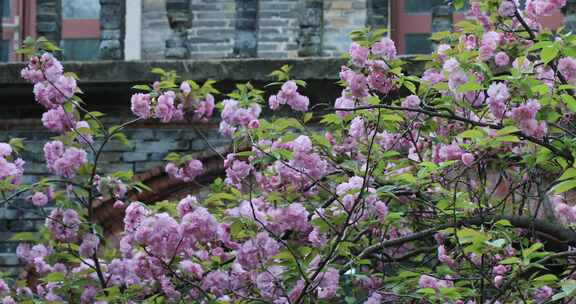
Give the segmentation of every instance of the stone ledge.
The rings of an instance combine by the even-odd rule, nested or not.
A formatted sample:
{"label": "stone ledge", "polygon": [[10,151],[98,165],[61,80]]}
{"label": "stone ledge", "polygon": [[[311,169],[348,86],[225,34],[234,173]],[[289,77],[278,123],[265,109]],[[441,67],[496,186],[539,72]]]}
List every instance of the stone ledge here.
{"label": "stone ledge", "polygon": [[[116,83],[120,82],[131,83],[143,83],[156,80],[158,76],[149,72],[153,68],[158,67],[168,70],[175,70],[183,79],[202,80],[209,79],[239,81],[273,81],[269,73],[285,64],[292,66],[292,75],[298,79],[312,80],[337,79],[340,68],[345,61],[339,58],[319,58],[269,59],[254,58],[246,59],[189,60],[130,61],[98,61],[76,62],[64,62],[64,70],[77,73],[81,83]],[[18,63],[6,63],[0,64],[0,84],[23,84],[27,83],[20,77],[20,70],[24,67],[24,62]]]}

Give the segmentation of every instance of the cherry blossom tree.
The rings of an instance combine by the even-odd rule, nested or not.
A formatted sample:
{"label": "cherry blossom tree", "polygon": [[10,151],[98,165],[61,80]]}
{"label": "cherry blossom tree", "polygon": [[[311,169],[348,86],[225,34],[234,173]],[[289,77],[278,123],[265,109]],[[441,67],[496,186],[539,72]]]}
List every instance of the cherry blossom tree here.
{"label": "cherry blossom tree", "polygon": [[[56,206],[46,217],[46,232],[19,245],[18,256],[41,277],[37,282],[0,282],[3,303],[67,302],[78,303],[450,303],[576,303],[576,207],[573,203],[576,184],[576,86],[576,39],[568,32],[543,28],[538,20],[564,7],[566,0],[529,0],[522,9],[515,0],[472,1],[468,19],[458,23],[453,32],[434,33],[437,49],[433,54],[414,58],[425,63],[423,75],[407,75],[393,41],[383,36],[384,29],[361,29],[353,32],[348,64],[341,68],[342,96],[328,105],[301,95],[306,82],[292,78],[289,66],[272,73],[278,92],[268,97],[250,84],[241,84],[220,100],[212,82],[177,81],[176,73],[154,69],[161,79],[152,85],[138,85],[130,103],[136,119],[108,128],[99,118],[103,113],[86,111],[74,75],[66,73],[51,52],[57,49],[45,39],[27,40],[21,52],[31,57],[21,76],[33,84],[36,101],[46,109],[41,122],[57,136],[43,147],[47,167],[54,176],[33,184],[20,184],[25,161],[18,157],[26,142],[16,139],[0,145],[0,184],[5,204],[22,195],[37,207]],[[205,197],[188,196],[172,204],[148,205],[128,199],[130,191],[147,191],[146,186],[133,180],[131,172],[103,172],[99,166],[104,145],[112,141],[128,142],[122,130],[138,120],[153,119],[166,123],[180,120],[199,125],[212,117],[216,110],[220,117],[220,133],[233,139],[232,153],[221,156],[227,178],[214,181]],[[93,209],[105,198],[113,208],[125,209],[124,227],[118,247],[108,245]],[[172,178],[190,182],[204,171],[202,162],[189,155],[170,154],[166,158],[166,173]],[[292,115],[262,117],[262,106],[274,111],[288,108]]]}

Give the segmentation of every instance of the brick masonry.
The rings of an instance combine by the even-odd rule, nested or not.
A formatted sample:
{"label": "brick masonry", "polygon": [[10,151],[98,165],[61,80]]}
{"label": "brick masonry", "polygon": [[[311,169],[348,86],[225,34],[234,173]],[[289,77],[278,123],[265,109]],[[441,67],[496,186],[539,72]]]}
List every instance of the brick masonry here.
{"label": "brick masonry", "polygon": [[[298,57],[298,43],[301,39],[301,27],[306,5],[311,0],[260,0],[253,6],[238,5],[239,0],[190,0],[192,21],[191,26],[187,31],[187,41],[191,59],[201,59],[239,57],[253,57],[253,52],[244,53],[234,52],[235,45],[251,46],[255,43],[257,47],[257,57],[266,58],[289,58]],[[347,50],[350,42],[348,35],[350,31],[368,25],[380,25],[382,21],[373,22],[372,14],[379,14],[388,10],[375,9],[381,5],[373,5],[371,0],[323,0],[323,7],[320,33],[316,36],[320,38],[321,50],[314,55],[337,57]],[[142,59],[148,60],[165,58],[165,40],[172,35],[166,12],[166,0],[142,0]],[[257,8],[256,20],[252,20],[253,14],[245,11]],[[244,18],[241,22],[236,22],[238,17]],[[388,20],[384,16],[375,16],[378,18]],[[253,41],[255,36],[258,41]],[[238,34],[238,30],[244,31]]]}

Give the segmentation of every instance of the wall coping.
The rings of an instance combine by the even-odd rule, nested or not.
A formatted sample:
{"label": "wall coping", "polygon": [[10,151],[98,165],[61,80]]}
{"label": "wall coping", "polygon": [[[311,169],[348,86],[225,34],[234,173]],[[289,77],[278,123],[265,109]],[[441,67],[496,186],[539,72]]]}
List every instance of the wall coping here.
{"label": "wall coping", "polygon": [[[274,79],[268,74],[286,64],[292,67],[291,73],[296,79],[311,80],[338,80],[340,68],[346,63],[346,59],[333,57],[308,57],[306,58],[285,58],[281,59],[263,58],[244,58],[196,60],[107,61],[63,62],[65,71],[75,72],[80,77],[80,84],[135,83],[147,83],[158,79],[158,76],[149,72],[153,68],[158,67],[168,70],[175,70],[182,79],[200,80],[213,79],[220,81],[259,81],[266,82]],[[20,71],[24,66],[25,62],[12,62],[10,63],[0,63],[0,85],[22,85],[28,83],[20,77]],[[413,60],[414,56],[401,56],[401,58],[408,62],[408,69],[418,68],[422,64]]]}
{"label": "wall coping", "polygon": [[[251,58],[247,59],[183,60],[126,61],[107,61],[63,62],[65,71],[75,72],[80,77],[80,83],[143,83],[157,80],[158,76],[149,72],[153,68],[158,67],[168,70],[176,70],[181,79],[202,80],[209,79],[239,81],[270,81],[274,79],[268,74],[286,64],[292,66],[292,73],[297,79],[314,80],[337,79],[340,68],[345,63],[344,59],[337,58],[311,57],[309,58],[277,59]],[[17,85],[28,83],[20,77],[20,70],[24,67],[25,62],[0,63],[0,84],[4,85],[19,84]]]}

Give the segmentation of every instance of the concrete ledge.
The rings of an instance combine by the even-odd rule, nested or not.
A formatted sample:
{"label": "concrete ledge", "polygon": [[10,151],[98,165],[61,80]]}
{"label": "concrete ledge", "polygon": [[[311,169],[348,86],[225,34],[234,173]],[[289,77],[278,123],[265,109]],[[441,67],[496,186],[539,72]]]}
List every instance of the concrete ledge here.
{"label": "concrete ledge", "polygon": [[[168,70],[175,70],[182,79],[202,80],[209,79],[237,81],[273,81],[273,78],[269,76],[270,72],[286,64],[292,66],[292,73],[297,79],[314,80],[337,79],[340,68],[346,62],[338,58],[306,58],[284,59],[264,59],[254,58],[252,59],[186,60],[134,61],[103,61],[81,62],[64,62],[65,71],[75,72],[80,77],[80,83],[116,83],[120,82],[129,83],[149,82],[158,79],[157,75],[150,73],[151,68],[159,67]],[[20,76],[20,72],[25,63],[6,63],[0,64],[0,84],[5,85],[26,83]]]}

